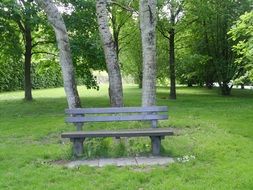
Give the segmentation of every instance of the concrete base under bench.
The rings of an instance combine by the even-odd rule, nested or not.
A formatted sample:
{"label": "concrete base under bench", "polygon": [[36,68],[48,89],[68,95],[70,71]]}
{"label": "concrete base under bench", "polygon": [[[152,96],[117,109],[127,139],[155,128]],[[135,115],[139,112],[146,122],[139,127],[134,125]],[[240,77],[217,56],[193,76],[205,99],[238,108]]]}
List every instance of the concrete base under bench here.
{"label": "concrete base under bench", "polygon": [[153,157],[141,157],[121,158],[104,158],[92,160],[82,160],[72,161],[68,163],[65,164],[65,166],[69,168],[73,168],[81,166],[100,167],[109,166],[107,165],[122,166],[143,166],[162,165],[167,165],[173,163],[174,163],[174,159],[169,157],[155,157],[151,156]]}

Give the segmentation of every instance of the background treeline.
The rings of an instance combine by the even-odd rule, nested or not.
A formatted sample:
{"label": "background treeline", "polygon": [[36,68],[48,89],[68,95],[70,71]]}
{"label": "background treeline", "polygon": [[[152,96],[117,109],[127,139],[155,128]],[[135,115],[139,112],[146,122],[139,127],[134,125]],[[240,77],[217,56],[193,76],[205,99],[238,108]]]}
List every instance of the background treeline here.
{"label": "background treeline", "polygon": [[[50,88],[63,86],[62,77],[60,67],[56,63],[52,63],[50,66],[45,64],[45,65],[41,63],[39,64],[33,64],[31,73],[32,79],[33,89]],[[25,88],[23,86],[24,82],[24,75],[22,63],[18,61],[14,63],[4,62],[6,63],[1,63],[0,76],[0,91],[8,91],[21,90]]]}
{"label": "background treeline", "polygon": [[[252,0],[243,0],[239,1],[229,0],[222,1],[216,0],[157,0],[157,69],[157,79],[161,85],[178,84],[206,86],[212,88],[214,83],[218,83],[223,95],[229,95],[233,85],[248,85],[253,83],[252,48],[253,25]],[[0,4],[0,91],[7,91],[27,88],[36,89],[62,86],[62,78],[57,56],[58,52],[53,31],[49,25],[46,17],[34,2],[30,0],[3,0]],[[95,1],[91,0],[63,0],[57,2],[63,12],[63,16],[69,33],[73,61],[79,84],[83,84],[90,88],[99,88],[96,79],[92,74],[94,70],[106,70],[105,60],[98,29]],[[108,8],[110,15],[110,25],[122,73],[133,77],[141,89],[142,73],[142,64],[141,41],[138,10],[138,1],[118,0]],[[170,88],[175,93],[170,96],[175,98],[176,89]]]}

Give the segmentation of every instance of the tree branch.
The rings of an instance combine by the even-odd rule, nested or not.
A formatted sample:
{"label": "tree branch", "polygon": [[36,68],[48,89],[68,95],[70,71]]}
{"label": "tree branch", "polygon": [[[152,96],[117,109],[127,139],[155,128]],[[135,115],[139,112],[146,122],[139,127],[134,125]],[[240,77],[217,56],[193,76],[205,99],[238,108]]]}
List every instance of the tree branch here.
{"label": "tree branch", "polygon": [[118,6],[123,9],[132,13],[134,12],[138,14],[139,14],[138,11],[134,10],[133,8],[129,6],[130,4],[129,2],[128,6],[123,5],[113,0],[112,0],[108,2]]}
{"label": "tree branch", "polygon": [[35,47],[41,44],[52,44],[56,42],[54,41],[39,41],[35,43],[31,46],[34,47]]}
{"label": "tree branch", "polygon": [[137,12],[131,7],[127,6],[125,6],[113,0],[109,1],[109,2],[116,5],[125,10],[129,11],[133,13],[133,12]]}
{"label": "tree branch", "polygon": [[33,52],[32,55],[37,54],[46,54],[56,56],[58,55],[50,52],[40,51],[36,51],[38,52]]}
{"label": "tree branch", "polygon": [[118,25],[117,30],[120,31],[120,30],[131,17],[133,15],[129,15],[131,16],[125,18],[124,20],[122,19]]}
{"label": "tree branch", "polygon": [[179,4],[179,6],[175,14],[175,17],[177,17],[182,10],[183,8],[184,0]]}
{"label": "tree branch", "polygon": [[16,23],[17,23],[19,28],[24,35],[25,32],[25,28],[22,23],[20,19],[19,21],[17,18]]}
{"label": "tree branch", "polygon": [[[127,33],[127,34],[119,38],[120,41],[124,40],[125,38],[133,34],[131,33]],[[134,27],[133,32],[135,32],[136,28],[135,29]]]}
{"label": "tree branch", "polygon": [[158,30],[162,35],[164,37],[167,39],[170,39],[169,35],[166,35],[165,30],[164,32],[163,27],[159,27],[159,25],[157,25],[157,28]]}

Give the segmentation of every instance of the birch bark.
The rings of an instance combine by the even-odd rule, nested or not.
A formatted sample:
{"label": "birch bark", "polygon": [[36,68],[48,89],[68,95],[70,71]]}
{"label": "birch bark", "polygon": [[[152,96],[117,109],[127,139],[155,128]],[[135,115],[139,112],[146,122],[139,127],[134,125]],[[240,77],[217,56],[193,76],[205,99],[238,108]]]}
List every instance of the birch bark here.
{"label": "birch bark", "polygon": [[48,19],[50,23],[53,27],[55,32],[58,46],[60,53],[60,62],[62,70],[64,85],[65,92],[67,97],[68,107],[71,108],[81,107],[81,104],[76,85],[74,74],[74,69],[72,61],[70,47],[69,40],[66,27],[63,19],[60,13],[57,8],[54,4],[52,0],[36,0],[37,4],[44,10],[47,15]]}
{"label": "birch bark", "polygon": [[107,69],[109,78],[109,90],[110,102],[112,107],[122,107],[123,105],[123,98],[122,81],[120,69],[118,60],[117,55],[115,44],[110,31],[108,18],[108,14],[107,5],[110,2],[107,0],[97,0],[96,2],[96,6],[97,18],[99,27],[100,35],[103,45],[104,52],[105,56]]}
{"label": "birch bark", "polygon": [[142,42],[143,69],[142,92],[142,106],[150,106],[155,105],[156,101],[156,36],[155,32],[156,26],[156,0],[140,0],[140,23]]}

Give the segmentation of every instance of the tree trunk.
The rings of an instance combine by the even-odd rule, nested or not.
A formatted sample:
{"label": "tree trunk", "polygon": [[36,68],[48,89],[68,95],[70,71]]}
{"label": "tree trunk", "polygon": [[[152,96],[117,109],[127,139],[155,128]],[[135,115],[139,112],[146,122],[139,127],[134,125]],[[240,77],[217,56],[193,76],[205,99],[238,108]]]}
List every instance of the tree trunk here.
{"label": "tree trunk", "polygon": [[110,31],[108,19],[107,2],[109,1],[105,0],[97,0],[96,5],[97,18],[99,26],[100,35],[103,43],[103,47],[105,55],[106,62],[108,74],[109,76],[109,90],[110,102],[112,107],[122,107],[123,105],[123,95],[122,80],[120,70],[115,44],[113,40],[112,35]]}
{"label": "tree trunk", "polygon": [[117,60],[119,60],[119,39],[120,27],[117,26],[117,18],[114,12],[112,10],[111,12],[111,20],[113,32],[113,36],[115,49],[117,57]]}
{"label": "tree trunk", "polygon": [[192,83],[188,81],[187,83],[187,87],[193,87],[193,84]]}
{"label": "tree trunk", "polygon": [[66,27],[63,19],[60,13],[57,8],[52,1],[53,0],[36,0],[36,1],[42,8],[46,13],[49,21],[52,26],[53,26],[56,36],[58,46],[60,53],[60,62],[62,70],[63,77],[64,83],[64,87],[67,98],[69,108],[72,108],[81,107],[81,104],[76,85],[74,74],[74,69],[72,61],[70,47],[69,40]]}
{"label": "tree trunk", "polygon": [[155,32],[156,26],[156,0],[140,0],[140,25],[141,31],[142,45],[143,67],[142,93],[142,106],[150,106],[155,105],[156,101],[156,36]]}
{"label": "tree trunk", "polygon": [[208,81],[206,82],[206,86],[208,89],[212,89],[213,87],[213,82]]}
{"label": "tree trunk", "polygon": [[223,96],[227,96],[231,95],[231,93],[232,85],[230,88],[227,82],[221,82],[223,83],[219,83],[220,89],[221,89],[221,93]]}
{"label": "tree trunk", "polygon": [[170,99],[176,99],[176,83],[175,66],[175,31],[173,27],[174,27],[175,20],[174,15],[171,15],[171,21],[172,27],[169,32],[169,59],[170,77]]}
{"label": "tree trunk", "polygon": [[32,100],[32,90],[31,73],[31,69],[32,51],[32,41],[31,30],[27,23],[26,22],[25,28],[25,32],[24,37],[25,35],[25,53],[24,72],[24,78],[25,76],[24,84],[25,96],[25,100],[30,101]]}
{"label": "tree trunk", "polygon": [[143,74],[141,69],[139,72],[138,70],[138,85],[139,89],[142,89],[142,86]]}
{"label": "tree trunk", "polygon": [[23,1],[22,0],[22,5],[25,9],[25,14],[24,18],[18,17],[19,18],[15,20],[22,34],[25,45],[25,50],[24,54],[25,58],[24,63],[24,98],[26,101],[30,101],[33,99],[32,96],[32,91],[31,72],[32,52],[32,35],[31,30],[32,32],[31,25],[31,10],[29,6]]}

